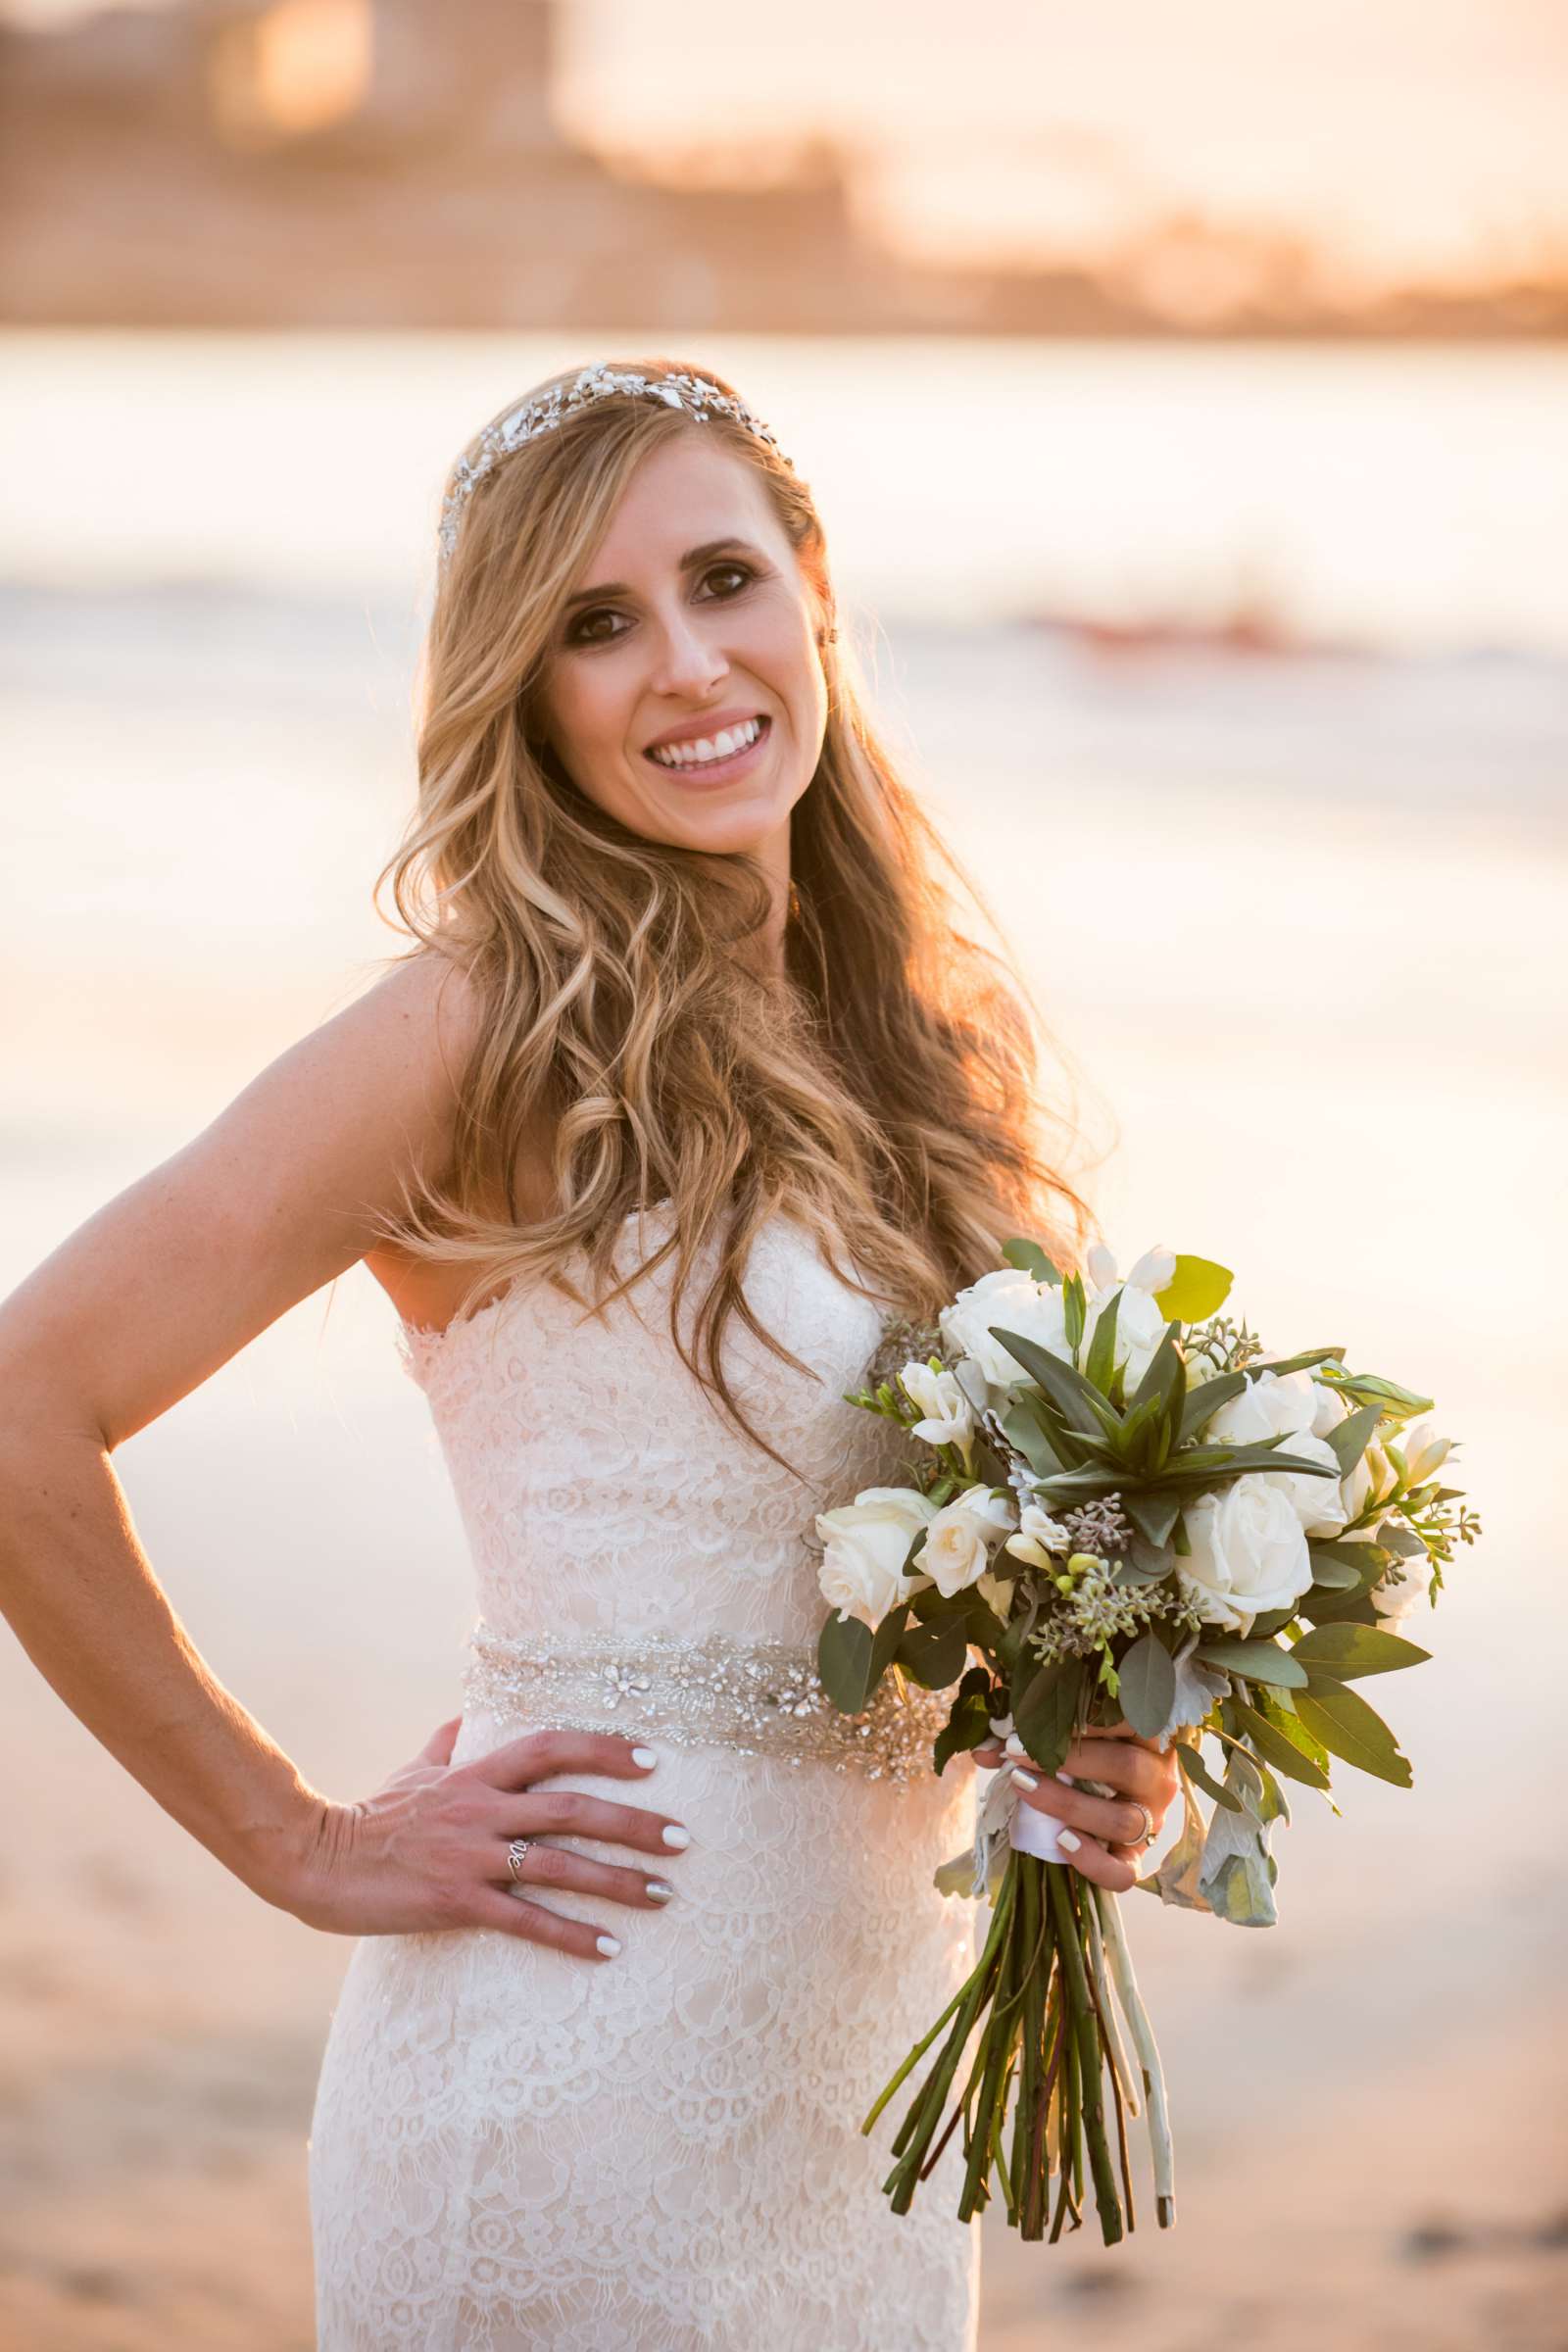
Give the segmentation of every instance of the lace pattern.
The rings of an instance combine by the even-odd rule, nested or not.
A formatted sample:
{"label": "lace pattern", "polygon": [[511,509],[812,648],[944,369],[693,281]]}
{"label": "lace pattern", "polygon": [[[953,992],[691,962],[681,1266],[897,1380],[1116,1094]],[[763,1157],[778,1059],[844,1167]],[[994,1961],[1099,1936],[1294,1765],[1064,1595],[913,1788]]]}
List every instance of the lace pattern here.
{"label": "lace pattern", "polygon": [[[980,2228],[952,2218],[962,2155],[956,2134],[910,2214],[894,2216],[880,2188],[892,2161],[886,2116],[868,2137],[858,2126],[877,2091],[972,1965],[975,1910],[931,1886],[934,1867],[973,1839],[974,1780],[965,1758],[906,1784],[732,1743],[681,1742],[664,1734],[649,1801],[687,1824],[692,1843],[664,1869],[678,1892],[661,1911],[632,1909],[551,1888],[549,1908],[613,1928],[623,1950],[598,1965],[488,1929],[363,1938],[354,1947],[325,2044],[309,2147],[319,2352],[514,2352],[545,2344],[564,2352],[974,2352]],[[745,1406],[807,1480],[793,1479],[735,1433],[678,1362],[663,1319],[662,1268],[597,1321],[544,1285],[514,1291],[443,1334],[400,1331],[403,1365],[426,1394],[471,1550],[482,1621],[501,1641],[547,1652],[710,1642],[813,1646],[822,1607],[804,1535],[816,1508],[900,1474],[900,1433],[844,1401],[879,1339],[879,1308],[841,1283],[803,1229],[781,1216],[759,1234],[746,1276],[753,1309],[819,1377],[807,1380],[732,1323],[725,1361]],[[469,1688],[453,1760],[458,1765],[560,1715]],[[562,1773],[547,1784],[628,1799],[624,1780]],[[647,1859],[600,1840],[561,1839],[606,1860]],[[616,1729],[641,1731],[634,1690],[612,1711]]]}

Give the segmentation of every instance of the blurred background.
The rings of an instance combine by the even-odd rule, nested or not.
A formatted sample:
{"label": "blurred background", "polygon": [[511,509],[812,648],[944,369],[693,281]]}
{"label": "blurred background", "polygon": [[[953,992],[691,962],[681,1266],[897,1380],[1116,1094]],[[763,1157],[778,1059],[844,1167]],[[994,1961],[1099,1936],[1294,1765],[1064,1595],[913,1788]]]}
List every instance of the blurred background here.
{"label": "blurred background", "polygon": [[[1193,0],[1177,13],[1143,0],[1000,0],[981,14],[846,0],[716,13],[683,0],[315,0],[75,10],[0,9],[0,1287],[9,1289],[98,1205],[189,1140],[277,1052],[359,994],[400,943],[368,902],[413,792],[410,699],[444,468],[478,422],[556,367],[659,354],[733,377],[818,493],[845,612],[886,728],[1015,946],[1058,1041],[1085,1183],[1123,1268],[1155,1240],[1234,1266],[1236,1303],[1275,1349],[1326,1344],[1429,1394],[1485,1532],[1415,1637],[1435,1658],[1380,1694],[1415,1765],[1412,1792],[1339,1771],[1341,1817],[1305,1788],[1278,1837],[1280,1925],[1244,1932],[1129,1895],[1130,1930],[1163,2046],[1178,2141],[1179,2228],[1026,2249],[988,2223],[983,2350],[1567,2346],[1568,2207],[1559,2002],[1562,1634],[1541,1607],[1564,1565],[1543,1489],[1568,1383],[1544,1276],[1562,1238],[1568,692],[1568,20],[1546,0]],[[258,1904],[114,1765],[0,1630],[0,2347],[299,2349],[312,2341],[304,2146],[318,2056],[348,1948]],[[141,1536],[196,1645],[318,1787],[365,1795],[454,1711],[470,1601],[462,1535],[421,1397],[396,1367],[390,1304],[362,1269],[287,1316],[115,1458]]]}

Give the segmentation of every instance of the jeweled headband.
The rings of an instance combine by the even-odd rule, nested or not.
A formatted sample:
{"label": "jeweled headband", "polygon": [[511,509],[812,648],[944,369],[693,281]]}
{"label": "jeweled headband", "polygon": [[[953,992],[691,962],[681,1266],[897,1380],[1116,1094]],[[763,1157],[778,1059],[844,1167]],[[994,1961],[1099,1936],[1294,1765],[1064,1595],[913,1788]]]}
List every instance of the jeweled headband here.
{"label": "jeweled headband", "polygon": [[608,393],[657,399],[707,422],[710,411],[726,416],[768,444],[793,471],[793,464],[779,448],[772,430],[746,407],[705,379],[683,371],[653,377],[638,371],[616,370],[602,363],[584,368],[567,390],[558,385],[541,398],[517,408],[483,431],[475,455],[458,460],[443,506],[439,536],[439,562],[444,567],[455,548],[464,505],[475,486],[498,463],[528,440],[561,424],[565,416]]}

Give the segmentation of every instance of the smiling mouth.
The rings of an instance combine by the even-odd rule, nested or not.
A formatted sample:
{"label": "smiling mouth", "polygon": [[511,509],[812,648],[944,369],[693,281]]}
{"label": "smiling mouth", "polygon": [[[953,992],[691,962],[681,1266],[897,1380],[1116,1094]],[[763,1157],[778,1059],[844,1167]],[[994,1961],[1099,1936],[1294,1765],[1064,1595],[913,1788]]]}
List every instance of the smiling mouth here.
{"label": "smiling mouth", "polygon": [[737,773],[758,757],[770,736],[771,720],[766,714],[759,713],[753,722],[757,730],[753,738],[725,756],[691,759],[677,761],[658,757],[655,749],[646,750],[644,757],[665,773],[687,780],[725,780]]}

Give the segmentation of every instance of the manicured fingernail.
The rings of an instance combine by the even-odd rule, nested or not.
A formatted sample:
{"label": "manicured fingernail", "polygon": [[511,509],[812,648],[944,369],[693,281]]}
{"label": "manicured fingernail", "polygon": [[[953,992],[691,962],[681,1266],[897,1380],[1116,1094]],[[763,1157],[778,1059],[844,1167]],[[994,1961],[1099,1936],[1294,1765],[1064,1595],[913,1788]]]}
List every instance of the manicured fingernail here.
{"label": "manicured fingernail", "polygon": [[648,1880],[646,1884],[645,1892],[650,1899],[659,1902],[669,1900],[676,1890],[670,1884],[658,1880]]}
{"label": "manicured fingernail", "polygon": [[1081,1843],[1080,1838],[1069,1830],[1062,1828],[1057,1831],[1056,1838],[1058,1844],[1070,1851],[1078,1850]]}
{"label": "manicured fingernail", "polygon": [[1021,1756],[1027,1752],[1016,1732],[1008,1735],[1004,1744],[1007,1753]]}
{"label": "manicured fingernail", "polygon": [[636,1746],[631,1751],[631,1759],[635,1764],[644,1769],[652,1768],[658,1761],[656,1752],[645,1746]]}
{"label": "manicured fingernail", "polygon": [[662,1833],[662,1841],[667,1845],[676,1848],[684,1848],[690,1843],[690,1834],[683,1826],[671,1824],[664,1827]]}
{"label": "manicured fingernail", "polygon": [[620,1940],[610,1935],[601,1935],[596,1938],[597,1948],[606,1957],[615,1956],[621,1950]]}
{"label": "manicured fingernail", "polygon": [[1070,1787],[1075,1785],[1072,1774],[1063,1769],[1056,1772],[1055,1776],[1058,1781]]}
{"label": "manicured fingernail", "polygon": [[1039,1787],[1039,1781],[1037,1776],[1026,1771],[1014,1769],[1010,1776],[1013,1783],[1021,1788],[1032,1791]]}

